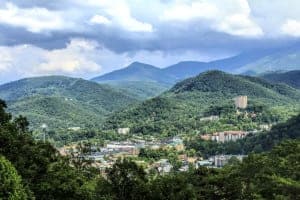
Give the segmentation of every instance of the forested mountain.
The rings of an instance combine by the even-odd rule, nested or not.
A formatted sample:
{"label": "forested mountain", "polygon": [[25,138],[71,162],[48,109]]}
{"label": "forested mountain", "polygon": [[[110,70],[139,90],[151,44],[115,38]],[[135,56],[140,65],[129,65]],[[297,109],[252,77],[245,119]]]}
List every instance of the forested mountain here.
{"label": "forested mountain", "polygon": [[104,83],[118,88],[126,91],[134,95],[143,100],[156,96],[168,89],[175,83],[176,79],[171,74],[165,73],[160,69],[154,66],[138,62],[134,62],[125,68],[111,72],[101,76],[96,77],[90,80],[100,83]]}
{"label": "forested mountain", "polygon": [[128,93],[141,100],[144,100],[157,96],[172,87],[172,85],[163,83],[144,81],[114,81],[116,82],[111,82],[105,83],[115,88],[117,88],[123,91],[125,92],[123,93]]}
{"label": "forested mountain", "polygon": [[252,77],[228,74],[220,71],[208,71],[197,76],[178,83],[172,88],[158,97],[148,100],[140,104],[116,113],[105,122],[108,129],[114,129],[118,127],[131,127],[132,133],[153,134],[157,134],[164,136],[185,133],[192,133],[198,130],[209,129],[208,123],[204,124],[200,122],[200,118],[210,113],[218,113],[218,110],[223,110],[221,114],[228,115],[225,121],[213,125],[217,129],[248,129],[247,119],[244,121],[234,121],[241,119],[236,118],[233,100],[234,97],[241,95],[247,95],[249,99],[249,109],[257,109],[258,106],[262,111],[261,116],[258,120],[262,121],[279,120],[280,117],[287,117],[283,114],[276,113],[287,109],[283,108],[289,104],[289,108],[299,105],[300,93],[298,90],[286,85],[270,83],[262,79]]}
{"label": "forested mountain", "polygon": [[[93,78],[92,80],[101,83],[105,83],[125,89],[130,93],[138,95],[139,98],[144,99],[156,96],[168,89],[177,82],[197,75],[208,70],[219,70],[231,73],[240,74],[256,75],[272,71],[285,70],[292,70],[299,69],[300,64],[299,61],[299,47],[293,47],[271,50],[261,50],[253,52],[247,52],[236,56],[209,62],[185,61],[163,68],[159,68],[151,65],[138,62],[135,62],[125,68],[118,70]],[[293,75],[291,80],[285,83],[295,86],[297,75]],[[270,75],[262,78],[275,82],[277,79]],[[292,74],[286,74],[285,77],[289,75]]]}
{"label": "forested mountain", "polygon": [[300,89],[300,70],[295,70],[293,71],[284,72],[280,72],[268,73],[261,76],[261,77],[271,82],[278,83],[284,83],[293,87],[296,88]]}
{"label": "forested mountain", "polygon": [[99,127],[105,116],[113,111],[115,111],[137,101],[137,99],[133,96],[124,91],[118,90],[106,85],[102,85],[81,79],[58,76],[50,76],[46,77],[28,78],[6,84],[0,86],[0,97],[8,102],[9,110],[16,115],[26,115],[34,128],[38,128],[42,123],[47,123],[50,128],[87,127]]}

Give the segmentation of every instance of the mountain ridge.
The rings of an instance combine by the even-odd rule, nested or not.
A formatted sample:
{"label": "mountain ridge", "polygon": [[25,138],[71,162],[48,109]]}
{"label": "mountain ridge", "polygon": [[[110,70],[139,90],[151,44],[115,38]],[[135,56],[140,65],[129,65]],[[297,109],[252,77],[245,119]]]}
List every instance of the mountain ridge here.
{"label": "mountain ridge", "polygon": [[[167,136],[190,132],[194,133],[195,131],[204,129],[208,124],[201,124],[200,118],[211,112],[210,109],[221,110],[231,110],[232,116],[238,118],[235,120],[240,120],[239,117],[234,115],[234,105],[233,98],[240,95],[247,95],[249,100],[249,109],[265,109],[264,119],[271,121],[277,119],[282,110],[277,108],[288,106],[289,107],[300,103],[300,91],[287,85],[270,83],[260,78],[229,74],[224,72],[214,70],[199,74],[198,76],[186,79],[178,83],[170,89],[157,97],[147,100],[141,103],[125,109],[120,112],[117,112],[106,120],[105,125],[106,129],[115,129],[119,127],[130,127],[133,134],[159,134]],[[218,126],[221,130],[238,130],[249,126],[242,127],[241,122],[234,125],[228,118],[228,122]]]}
{"label": "mountain ridge", "polygon": [[300,70],[294,70],[292,71],[284,72],[280,71],[282,72],[267,73],[260,76],[262,78],[274,83],[284,83],[290,86],[295,88],[300,89]]}
{"label": "mountain ridge", "polygon": [[138,99],[134,98],[130,94],[126,94],[122,91],[107,85],[103,85],[82,79],[63,76],[46,76],[44,77],[38,77],[22,79],[17,81],[8,83],[0,86],[0,98],[6,100],[9,106],[9,110],[16,115],[23,115],[28,116],[33,127],[38,128],[43,121],[49,121],[49,128],[66,128],[72,126],[95,127],[100,125],[100,124],[108,114],[132,103],[138,102]]}
{"label": "mountain ridge", "polygon": [[[219,70],[236,74],[248,74],[255,75],[270,71],[275,71],[281,69],[285,70],[290,69],[294,70],[296,69],[300,69],[300,47],[290,47],[289,48],[285,48],[273,50],[259,50],[250,52],[242,53],[238,55],[218,60],[208,62],[194,61],[183,61],[161,68],[139,62],[135,62],[124,68],[99,76],[92,79],[93,81],[100,82],[107,82],[112,81],[116,82],[121,81],[151,81],[159,83],[166,83],[173,84],[184,79],[198,75],[198,74],[208,70]],[[146,70],[141,73],[137,73],[142,69]],[[152,67],[147,70],[145,66]],[[129,71],[132,73],[130,76]],[[150,73],[153,76],[149,76]]]}

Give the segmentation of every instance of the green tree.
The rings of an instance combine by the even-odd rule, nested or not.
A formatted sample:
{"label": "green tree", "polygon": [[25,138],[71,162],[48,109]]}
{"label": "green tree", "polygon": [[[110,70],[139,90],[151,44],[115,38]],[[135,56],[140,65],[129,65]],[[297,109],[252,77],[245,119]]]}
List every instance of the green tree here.
{"label": "green tree", "polygon": [[[134,199],[138,200],[147,199],[148,192],[147,188],[147,184],[148,180],[147,179],[146,174],[142,167],[139,166],[135,163],[126,159],[122,160],[119,159],[113,166],[112,168],[108,170],[107,176],[107,180],[103,182],[103,179],[98,185],[98,196],[102,197],[109,196],[114,199],[121,200],[129,200]],[[103,192],[103,188],[107,188],[109,189]]]}
{"label": "green tree", "polygon": [[22,181],[16,170],[12,164],[2,156],[0,156],[0,200],[24,200],[28,199],[28,197],[27,193],[22,184]]}

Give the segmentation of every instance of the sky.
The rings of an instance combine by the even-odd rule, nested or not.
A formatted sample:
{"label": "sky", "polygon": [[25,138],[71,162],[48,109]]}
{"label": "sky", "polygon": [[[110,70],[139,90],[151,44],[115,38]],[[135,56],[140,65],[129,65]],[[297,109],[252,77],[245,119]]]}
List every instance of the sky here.
{"label": "sky", "polygon": [[244,52],[276,48],[296,44],[300,41],[300,0],[176,0],[37,0],[0,0],[0,83],[11,81],[26,77],[49,75],[65,75],[74,77],[91,78],[126,66],[135,61],[143,62],[160,67],[164,67],[184,60],[209,61],[232,56]]}

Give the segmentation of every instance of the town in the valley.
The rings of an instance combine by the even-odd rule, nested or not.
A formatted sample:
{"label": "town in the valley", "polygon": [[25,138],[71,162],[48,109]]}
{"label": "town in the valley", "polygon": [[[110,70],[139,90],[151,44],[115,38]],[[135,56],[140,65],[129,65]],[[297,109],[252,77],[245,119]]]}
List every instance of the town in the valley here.
{"label": "town in the valley", "polygon": [[[143,165],[148,172],[153,172],[161,174],[168,173],[172,171],[188,171],[190,167],[197,168],[201,166],[212,168],[218,168],[222,167],[233,160],[237,160],[241,161],[245,155],[219,154],[206,157],[200,156],[188,150],[186,150],[184,142],[185,136],[177,136],[161,139],[156,138],[152,136],[145,138],[142,136],[133,135],[128,139],[124,141],[108,141],[104,144],[88,144],[88,153],[82,154],[79,147],[84,143],[66,145],[60,148],[59,151],[62,155],[75,155],[91,163],[91,165],[99,169],[101,173],[105,173],[106,169],[112,167],[117,160],[121,158],[129,158],[131,159],[140,165]],[[212,141],[218,143],[234,142],[245,137],[249,134],[255,134],[262,131],[270,129],[271,125],[265,124],[261,124],[259,130],[248,131],[238,130],[216,132],[209,134],[198,133],[198,137],[205,141]],[[235,108],[240,109],[246,109],[248,100],[247,96],[239,96],[234,99]],[[120,135],[130,135],[130,128],[127,127],[117,128],[116,132]],[[200,121],[215,121],[219,120],[219,116],[213,115],[200,118]],[[75,131],[81,128],[79,127],[71,127]],[[157,156],[154,154],[164,154],[161,156]],[[171,160],[169,157],[171,154]]]}

